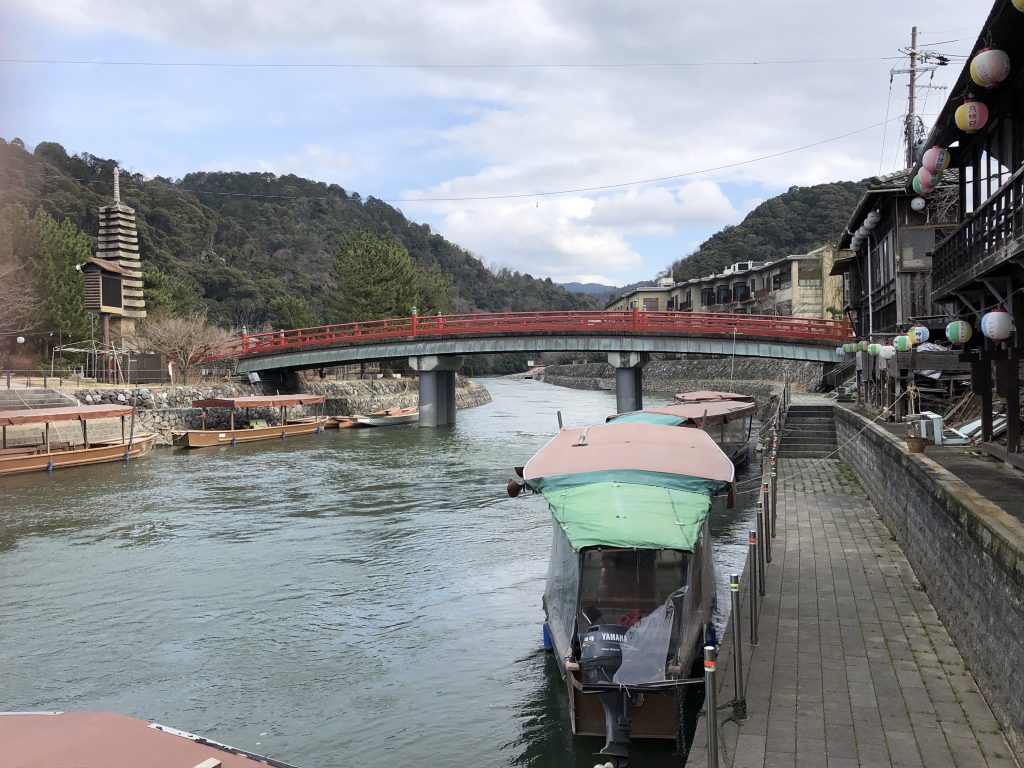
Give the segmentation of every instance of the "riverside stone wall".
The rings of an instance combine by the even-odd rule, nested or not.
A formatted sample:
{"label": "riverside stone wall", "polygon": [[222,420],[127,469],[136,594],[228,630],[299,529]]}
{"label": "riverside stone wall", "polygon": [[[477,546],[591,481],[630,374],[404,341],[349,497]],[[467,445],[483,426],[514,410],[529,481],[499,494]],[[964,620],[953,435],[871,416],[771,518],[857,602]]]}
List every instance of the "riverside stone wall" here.
{"label": "riverside stone wall", "polygon": [[[261,388],[246,384],[226,384],[214,386],[199,386],[84,389],[76,390],[73,394],[82,404],[121,403],[137,406],[138,430],[158,433],[158,444],[170,444],[171,430],[201,428],[200,411],[191,407],[192,400],[221,397],[236,397],[265,394]],[[307,392],[326,395],[324,412],[329,415],[346,415],[414,405],[418,404],[418,382],[416,378],[382,379],[302,382],[302,389]],[[470,408],[490,402],[490,395],[486,388],[467,379],[457,379],[456,401],[458,408]],[[276,418],[276,409],[252,409],[251,418]],[[308,411],[300,407],[288,409],[290,415],[300,416]],[[116,429],[120,435],[119,420]]]}
{"label": "riverside stone wall", "polygon": [[[898,438],[850,410],[836,407],[836,424],[842,459],[855,471],[874,505],[900,545],[1001,725],[1013,750],[1024,755],[1024,696],[1020,695],[1024,661],[1024,525],[928,457],[909,453]],[[961,698],[979,694],[962,693]]]}

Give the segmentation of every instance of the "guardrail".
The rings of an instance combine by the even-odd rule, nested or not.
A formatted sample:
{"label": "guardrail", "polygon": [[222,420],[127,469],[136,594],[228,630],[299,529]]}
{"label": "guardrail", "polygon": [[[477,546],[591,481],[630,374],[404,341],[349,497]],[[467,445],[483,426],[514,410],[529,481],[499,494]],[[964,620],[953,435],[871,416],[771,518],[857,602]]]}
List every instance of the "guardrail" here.
{"label": "guardrail", "polygon": [[202,362],[319,347],[371,344],[401,339],[440,337],[465,337],[518,334],[569,334],[710,335],[753,337],[831,345],[840,344],[852,338],[850,322],[785,316],[679,312],[634,311],[608,311],[495,313],[464,315],[416,316],[244,335],[230,340],[203,358]]}

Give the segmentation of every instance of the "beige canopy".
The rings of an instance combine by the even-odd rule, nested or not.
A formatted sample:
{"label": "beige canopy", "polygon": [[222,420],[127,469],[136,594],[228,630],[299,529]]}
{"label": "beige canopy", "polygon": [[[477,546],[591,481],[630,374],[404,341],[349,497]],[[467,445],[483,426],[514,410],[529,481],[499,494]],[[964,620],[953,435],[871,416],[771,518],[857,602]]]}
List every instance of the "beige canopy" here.
{"label": "beige canopy", "polygon": [[727,400],[753,402],[755,399],[751,396],[735,393],[711,391],[697,391],[693,392],[679,393],[674,396],[676,401],[685,403],[692,402],[702,402],[723,400]]}
{"label": "beige canopy", "polygon": [[321,395],[304,394],[251,396],[232,398],[213,398],[193,401],[192,408],[226,408],[230,409],[252,407],[281,407],[319,404],[325,402],[325,397]]}
{"label": "beige canopy", "polygon": [[[711,400],[694,402],[675,403],[647,408],[633,413],[652,413],[669,415],[692,422],[698,426],[705,426],[729,422],[750,417],[756,412],[757,406],[752,402],[743,402],[728,400]],[[616,416],[609,417],[609,421],[614,421]],[[618,416],[626,416],[631,414],[619,414]]]}
{"label": "beige canopy", "polygon": [[133,410],[131,406],[121,405],[89,405],[85,406],[76,406],[0,411],[0,426],[7,426],[60,421],[79,420],[83,421],[87,420],[118,417],[130,415]]}

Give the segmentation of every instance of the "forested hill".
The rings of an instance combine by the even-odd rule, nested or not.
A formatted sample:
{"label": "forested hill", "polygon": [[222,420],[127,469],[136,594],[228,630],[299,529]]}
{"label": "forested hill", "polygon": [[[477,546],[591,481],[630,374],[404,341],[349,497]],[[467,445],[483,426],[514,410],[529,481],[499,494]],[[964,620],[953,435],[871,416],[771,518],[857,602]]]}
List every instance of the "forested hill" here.
{"label": "forested hill", "polygon": [[[336,185],[312,181],[292,175],[278,177],[269,173],[192,173],[179,180],[122,175],[121,199],[135,209],[144,268],[196,286],[212,320],[226,326],[257,325],[268,320],[268,305],[283,296],[305,297],[317,322],[327,322],[334,281],[332,270],[337,243],[347,234],[361,227],[376,235],[392,234],[407,249],[417,267],[439,267],[451,280],[450,311],[522,311],[591,308],[593,300],[569,293],[554,283],[507,270],[490,271],[474,255],[434,233],[428,225],[411,222],[398,209],[371,197],[365,199]],[[58,144],[45,142],[28,151],[20,141],[0,142],[0,208],[21,204],[32,216],[41,209],[59,220],[68,220],[90,236],[97,234],[98,208],[111,202],[114,161],[87,155],[70,155]]]}
{"label": "forested hill", "polygon": [[672,264],[672,276],[677,281],[709,275],[737,262],[774,260],[787,255],[804,253],[826,244],[835,243],[867,187],[865,182],[836,182],[808,187],[792,187],[786,192],[762,203],[749,213],[739,225],[728,227],[710,237],[693,253]]}

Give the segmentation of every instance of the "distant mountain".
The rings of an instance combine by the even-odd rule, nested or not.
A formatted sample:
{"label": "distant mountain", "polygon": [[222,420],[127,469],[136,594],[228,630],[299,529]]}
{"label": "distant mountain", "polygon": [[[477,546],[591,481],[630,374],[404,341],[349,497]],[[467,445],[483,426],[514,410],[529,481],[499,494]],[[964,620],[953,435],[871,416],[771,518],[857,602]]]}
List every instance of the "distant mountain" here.
{"label": "distant mountain", "polygon": [[844,181],[807,187],[792,187],[786,192],[764,202],[748,214],[740,224],[727,227],[710,237],[693,253],[672,264],[672,275],[676,282],[719,272],[735,262],[773,260],[787,255],[806,253],[825,244],[835,243],[867,187],[867,182]]}
{"label": "distant mountain", "polygon": [[565,282],[567,283],[556,283],[570,293],[593,295],[603,295],[619,291],[619,287],[596,283]]}

